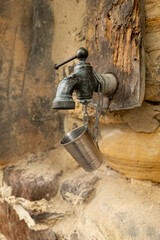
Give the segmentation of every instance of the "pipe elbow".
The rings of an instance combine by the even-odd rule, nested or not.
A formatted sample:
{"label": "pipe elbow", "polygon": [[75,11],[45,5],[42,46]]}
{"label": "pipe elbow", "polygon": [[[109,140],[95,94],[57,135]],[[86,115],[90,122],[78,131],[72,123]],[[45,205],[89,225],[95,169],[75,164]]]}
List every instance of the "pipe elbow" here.
{"label": "pipe elbow", "polygon": [[73,100],[72,96],[73,92],[75,89],[78,82],[78,78],[75,73],[61,80],[57,88],[56,96],[54,100],[53,101],[52,108],[55,109],[74,109],[75,107],[75,102]]}

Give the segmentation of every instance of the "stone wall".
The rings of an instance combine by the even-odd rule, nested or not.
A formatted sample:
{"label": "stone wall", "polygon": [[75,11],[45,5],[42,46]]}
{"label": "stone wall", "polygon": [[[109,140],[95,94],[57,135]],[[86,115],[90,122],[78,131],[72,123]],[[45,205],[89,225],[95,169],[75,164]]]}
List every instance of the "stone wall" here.
{"label": "stone wall", "polygon": [[54,82],[55,78],[54,63],[52,59],[52,45],[54,32],[53,23],[53,14],[49,1],[28,1],[1,1],[0,4],[0,60],[0,143],[0,164],[4,164],[10,160],[21,158],[30,153],[35,153],[38,151],[45,151],[53,147],[57,140],[59,133],[57,129],[63,126],[60,115],[56,111],[52,111],[51,106],[52,98],[55,93]]}
{"label": "stone wall", "polygon": [[44,240],[48,239],[63,240],[95,240],[93,239],[104,240],[112,239],[119,240],[129,240],[133,239],[140,240],[158,240],[160,236],[160,219],[159,215],[160,209],[160,196],[159,185],[146,181],[145,182],[132,179],[125,178],[110,168],[106,161],[98,170],[92,173],[87,173],[67,154],[65,150],[60,147],[47,153],[41,153],[37,155],[32,155],[7,166],[0,173],[0,240]]}
{"label": "stone wall", "polygon": [[[0,2],[0,19],[2,23],[0,28],[1,50],[1,92],[0,139],[1,143],[0,152],[0,240],[84,240],[145,240],[160,240],[160,193],[159,189],[160,175],[160,105],[159,84],[160,80],[159,63],[159,30],[160,5],[159,0],[146,0],[145,6],[146,10],[146,32],[145,36],[146,64],[146,88],[145,101],[141,107],[125,111],[108,112],[103,111],[100,121],[100,133],[98,139],[99,147],[104,156],[103,164],[98,170],[92,173],[84,172],[65,150],[56,144],[61,136],[75,127],[82,125],[82,107],[77,102],[75,111],[51,111],[51,104],[58,82],[65,76],[72,73],[76,60],[60,68],[56,73],[53,69],[53,65],[64,60],[73,55],[79,47],[86,46],[86,40],[85,30],[87,26],[86,15],[86,0],[28,1],[16,1]],[[90,107],[89,112],[90,116],[89,123],[92,129],[95,109]]]}

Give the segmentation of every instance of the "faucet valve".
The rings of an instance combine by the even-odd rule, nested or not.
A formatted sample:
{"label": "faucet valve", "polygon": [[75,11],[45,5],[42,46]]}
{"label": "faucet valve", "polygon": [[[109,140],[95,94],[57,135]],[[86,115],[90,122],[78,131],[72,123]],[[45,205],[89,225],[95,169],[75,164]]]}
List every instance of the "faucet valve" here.
{"label": "faucet valve", "polygon": [[75,59],[79,59],[79,63],[75,65],[74,69],[74,73],[69,76],[66,77],[62,80],[60,82],[57,89],[56,96],[53,102],[52,108],[57,109],[74,109],[75,107],[75,103],[72,97],[73,92],[75,91],[76,92],[77,100],[84,105],[88,104],[91,100],[93,96],[93,92],[99,92],[99,91],[104,95],[108,96],[109,97],[114,94],[117,88],[118,84],[116,77],[112,74],[111,73],[105,74],[99,74],[94,71],[93,68],[90,63],[87,63],[86,60],[88,56],[88,52],[85,48],[81,47],[82,48],[78,49],[76,54],[70,58],[66,60],[61,63],[55,65],[54,68],[57,69],[67,63]]}
{"label": "faucet valve", "polygon": [[75,55],[59,64],[55,64],[54,67],[56,69],[57,69],[67,63],[77,58],[81,61],[82,60],[86,61],[86,59],[88,56],[88,52],[85,48],[81,47],[82,48],[78,49],[76,55]]}

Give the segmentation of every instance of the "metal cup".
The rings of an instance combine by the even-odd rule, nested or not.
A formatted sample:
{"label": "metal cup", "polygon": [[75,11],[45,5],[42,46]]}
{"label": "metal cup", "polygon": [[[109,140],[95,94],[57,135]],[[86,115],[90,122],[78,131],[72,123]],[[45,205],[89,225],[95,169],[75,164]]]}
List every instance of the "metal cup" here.
{"label": "metal cup", "polygon": [[60,142],[60,144],[64,146],[66,149],[79,164],[84,170],[90,172],[95,170],[102,164],[103,158],[100,152],[94,143],[87,129],[84,125],[73,130],[65,135]]}

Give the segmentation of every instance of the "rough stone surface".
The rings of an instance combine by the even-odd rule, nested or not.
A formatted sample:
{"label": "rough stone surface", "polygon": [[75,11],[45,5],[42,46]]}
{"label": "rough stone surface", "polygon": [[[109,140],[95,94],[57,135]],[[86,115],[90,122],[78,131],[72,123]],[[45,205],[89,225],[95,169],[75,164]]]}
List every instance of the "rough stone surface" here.
{"label": "rough stone surface", "polygon": [[160,50],[159,46],[160,28],[160,10],[159,12],[160,5],[159,0],[146,0],[145,4],[146,14],[146,30],[145,39],[146,59],[146,88],[145,99],[151,101],[160,101]]}
{"label": "rough stone surface", "polygon": [[[152,47],[146,46],[149,48],[147,53],[146,54],[146,86],[145,99],[151,101],[155,101],[159,102],[160,100],[160,93],[159,89],[160,83],[160,51],[155,49],[152,49]],[[150,37],[149,33],[147,37],[146,35],[146,42],[150,42],[152,38],[157,38],[157,42],[158,41],[160,34],[156,34],[159,36],[152,36],[153,35],[152,33]],[[145,44],[147,45],[147,43]],[[158,49],[158,46],[157,47]]]}
{"label": "rough stone surface", "polygon": [[52,148],[58,137],[60,132],[63,128],[61,118],[59,114],[51,109],[51,104],[54,92],[55,92],[54,83],[55,74],[53,66],[54,64],[51,58],[52,45],[53,39],[53,16],[49,0],[31,1],[30,0],[24,1],[12,1],[10,0],[6,2],[1,1],[0,6],[0,54],[0,141],[0,164],[4,164],[11,160],[22,158],[27,154],[39,151],[44,151]]}
{"label": "rough stone surface", "polygon": [[146,180],[150,180],[160,182],[160,150],[159,146],[160,140],[160,129],[158,129],[153,133],[148,134],[146,133],[136,133],[129,129],[124,126],[120,128],[120,126],[113,127],[109,127],[101,130],[102,138],[99,143],[100,150],[109,162],[110,166],[114,169],[120,172],[129,177],[134,178]]}
{"label": "rough stone surface", "polygon": [[[43,198],[49,200],[53,197],[55,197],[58,191],[59,187],[59,180],[64,170],[77,167],[77,163],[68,155],[66,153],[65,149],[61,148],[57,148],[49,153],[44,153],[34,154],[29,157],[25,158],[22,160],[16,162],[16,163],[4,168],[3,171],[3,179],[4,183],[12,189],[12,194],[17,197],[22,197],[31,201],[41,200]],[[63,158],[65,154],[65,159]],[[71,167],[72,160],[73,163]]]}
{"label": "rough stone surface", "polygon": [[36,231],[29,229],[27,225],[24,221],[25,220],[20,221],[17,214],[16,213],[12,206],[5,202],[1,203],[0,204],[0,231],[4,236],[7,240],[16,240],[14,239],[21,240],[57,240],[57,238],[55,234],[52,230],[44,230]]}
{"label": "rough stone surface", "polygon": [[[160,153],[159,149],[160,135],[158,124],[160,120],[159,106],[155,101],[159,102],[159,34],[160,30],[159,17],[160,0],[146,0],[146,33],[145,40],[147,73],[146,74],[146,99],[153,102],[152,104],[146,103],[140,108],[127,111],[103,113],[100,122],[100,148],[106,159],[98,170],[93,173],[85,173],[62,147],[51,150],[63,131],[67,132],[77,125],[82,125],[82,107],[78,103],[75,111],[66,111],[64,115],[51,110],[51,103],[59,80],[72,72],[76,61],[69,63],[61,68],[56,73],[53,69],[54,62],[58,63],[74,55],[78,48],[85,45],[87,40],[84,32],[86,7],[86,1],[80,0],[30,1],[13,1],[9,0],[0,2],[0,38],[1,42],[0,65],[0,156],[0,164],[15,160],[17,160],[0,169],[0,240],[7,240],[92,240],[132,240],[160,240],[160,187],[158,183],[154,183],[148,180],[160,182]],[[92,128],[95,110],[90,107],[89,114],[89,120]],[[94,12],[102,10],[101,0],[97,3],[101,5]],[[128,178],[147,179],[147,182]],[[97,31],[100,25],[90,31]],[[95,21],[99,22],[98,13]],[[28,156],[24,158],[28,153],[35,153]],[[115,171],[123,173],[125,177]],[[48,196],[47,191],[52,192]],[[115,4],[120,1],[114,0]],[[109,6],[112,1],[108,1]],[[22,193],[18,190],[22,188]]]}
{"label": "rough stone surface", "polygon": [[[80,239],[90,240],[95,239],[107,240],[105,239],[128,240],[133,239],[158,240],[160,237],[160,217],[159,215],[160,207],[159,203],[160,199],[159,193],[155,194],[148,187],[140,186],[138,190],[138,188],[126,183],[119,179],[110,182],[110,180],[106,178],[106,182],[101,186],[94,199],[87,207],[83,212],[79,220],[79,231]],[[153,202],[157,199],[157,203]],[[153,195],[151,199],[152,193]]]}
{"label": "rough stone surface", "polygon": [[88,199],[91,194],[95,190],[94,186],[98,180],[98,177],[93,174],[89,173],[77,173],[75,172],[72,176],[63,183],[60,190],[62,195],[63,199],[73,204],[74,205],[80,204]]}
{"label": "rough stone surface", "polygon": [[[64,199],[59,190],[57,195],[49,201],[44,198],[38,201],[31,201],[23,198],[15,197],[3,180],[2,172],[0,172],[0,232],[3,240],[25,240],[41,240],[45,239],[72,240],[78,240],[107,239],[128,240],[132,239],[139,240],[159,240],[160,218],[159,214],[160,208],[160,198],[159,185],[146,181],[139,181],[122,178],[121,175],[112,170],[105,161],[99,169],[93,173],[86,173],[80,168],[76,169],[77,165],[73,166],[70,159],[66,159],[67,155],[61,148],[53,150],[48,156],[39,155],[37,158],[32,156],[26,161],[22,161],[18,162],[15,168],[22,169],[26,169],[26,171],[37,172],[37,166],[39,166],[39,172],[43,168],[46,178],[50,172],[63,168],[63,172],[60,177],[61,189],[64,195]],[[49,167],[47,172],[45,166]],[[14,237],[17,233],[17,238]]]}
{"label": "rough stone surface", "polygon": [[38,215],[38,213],[34,211],[35,212],[30,212],[31,214],[32,219],[34,220],[36,224],[40,223],[40,224],[44,223],[42,224],[46,223],[46,224],[50,222],[55,220],[56,222],[59,219],[61,219],[65,217],[65,214],[60,212],[52,212],[54,213],[47,212],[39,213]]}
{"label": "rough stone surface", "polygon": [[160,120],[160,113],[158,113],[155,117],[159,122]]}
{"label": "rough stone surface", "polygon": [[[52,49],[52,58],[55,63],[59,63],[67,59],[75,54],[77,50],[81,47],[85,47],[85,42],[86,38],[84,28],[85,19],[86,11],[86,1],[82,0],[76,0],[78,1],[72,0],[65,0],[65,4],[63,0],[59,0],[57,1],[51,1],[51,5],[53,10],[54,20],[54,35]],[[73,72],[73,69],[75,65],[75,63],[78,63],[78,60],[74,60],[63,66],[59,68],[56,72],[56,79],[57,85],[60,80],[62,80],[62,78],[67,76]]]}
{"label": "rough stone surface", "polygon": [[3,240],[7,240],[5,236],[1,233],[0,234],[0,239]]}
{"label": "rough stone surface", "polygon": [[160,111],[160,105],[152,105],[145,102],[144,102],[143,106],[139,108],[136,108],[132,110],[127,111],[124,115],[123,118],[132,129],[137,132],[144,132],[148,133],[153,132],[158,128],[159,124],[158,120],[157,120],[156,116]]}
{"label": "rough stone surface", "polygon": [[32,172],[28,173],[25,169],[16,169],[13,167],[9,167],[11,168],[6,168],[4,171],[4,181],[7,185],[12,187],[12,194],[17,197],[22,197],[31,201],[39,200],[43,198],[47,199],[48,200],[51,198],[56,196],[58,190],[59,184],[59,177],[60,173],[56,173],[52,172],[52,174],[47,174],[47,176],[46,177],[46,173],[37,174],[36,172]]}
{"label": "rough stone surface", "polygon": [[159,10],[160,6],[160,4],[159,0],[146,0],[145,2],[146,18],[149,19],[147,18],[152,18],[154,15],[154,17],[158,17],[160,14]]}
{"label": "rough stone surface", "polygon": [[78,240],[79,238],[78,239],[78,234],[77,233],[73,233],[70,238],[70,240]]}

